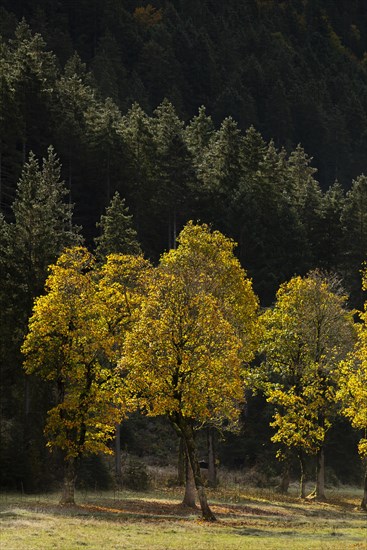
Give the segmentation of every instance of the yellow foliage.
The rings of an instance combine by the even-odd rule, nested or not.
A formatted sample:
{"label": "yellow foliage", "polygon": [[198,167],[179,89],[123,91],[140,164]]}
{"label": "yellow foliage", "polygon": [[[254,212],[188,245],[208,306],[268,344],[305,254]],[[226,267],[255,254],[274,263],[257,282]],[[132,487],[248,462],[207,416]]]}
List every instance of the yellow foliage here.
{"label": "yellow foliage", "polygon": [[[339,371],[339,387],[337,395],[342,404],[342,412],[350,421],[353,427],[367,432],[367,300],[364,306],[364,311],[360,313],[361,323],[357,325],[357,340],[353,352],[349,354],[346,360],[341,363]],[[362,457],[367,457],[367,442],[364,437],[359,444],[359,452]],[[362,273],[362,289],[367,291],[367,267],[365,267]]]}
{"label": "yellow foliage", "polygon": [[318,272],[313,272],[306,277],[296,277],[280,286],[274,308],[266,311],[262,316],[264,331],[261,349],[267,356],[262,368],[263,375],[262,386],[269,402],[273,403],[276,409],[272,426],[277,430],[272,440],[286,446],[301,449],[309,453],[315,453],[322,445],[327,431],[336,412],[336,382],[335,367],[345,357],[352,348],[355,336],[352,312],[345,310],[346,297],[334,289],[334,281]]}
{"label": "yellow foliage", "polygon": [[108,336],[103,340],[102,345],[104,351],[109,360],[116,363],[120,357],[125,334],[137,320],[143,295],[152,270],[150,263],[141,256],[136,256],[117,254],[112,254],[107,257],[106,263],[100,268],[97,292],[97,298],[101,310],[101,314],[108,326]]}
{"label": "yellow foliage", "polygon": [[211,232],[208,226],[189,223],[180,234],[178,248],[164,255],[151,283],[138,321],[126,338],[121,366],[126,373],[126,382],[131,390],[138,398],[140,407],[151,415],[169,415],[177,412],[183,417],[200,421],[220,422],[224,418],[235,420],[238,414],[238,404],[243,400],[244,362],[252,360],[257,346],[258,330],[257,312],[258,304],[250,283],[233,254],[233,243],[218,232]]}
{"label": "yellow foliage", "polygon": [[56,391],[56,405],[49,411],[45,432],[48,438],[48,446],[63,449],[66,458],[75,457],[85,453],[110,452],[107,444],[113,435],[116,423],[120,421],[131,404],[123,389],[121,378],[114,364],[124,336],[136,315],[135,311],[140,301],[142,281],[149,265],[144,259],[132,256],[111,256],[99,271],[92,256],[84,247],[77,247],[66,251],[51,268],[46,284],[46,294],[36,300],[32,317],[29,322],[29,331],[22,348],[25,357],[24,366],[27,373],[37,374],[44,379],[54,382]]}
{"label": "yellow foliage", "polygon": [[243,344],[242,352],[244,361],[250,361],[257,350],[260,336],[260,327],[258,317],[258,299],[253,291],[251,281],[234,254],[235,242],[218,231],[211,231],[209,226],[205,224],[197,225],[190,221],[181,232],[177,240],[179,244],[178,248],[163,255],[160,265],[161,269],[175,274],[184,280],[188,292],[209,294],[215,297],[223,315],[235,329]]}
{"label": "yellow foliage", "polygon": [[133,15],[134,19],[144,26],[149,27],[155,26],[157,24],[162,20],[162,11],[154,7],[149,3],[146,7],[140,6],[142,7],[137,7],[134,11]]}

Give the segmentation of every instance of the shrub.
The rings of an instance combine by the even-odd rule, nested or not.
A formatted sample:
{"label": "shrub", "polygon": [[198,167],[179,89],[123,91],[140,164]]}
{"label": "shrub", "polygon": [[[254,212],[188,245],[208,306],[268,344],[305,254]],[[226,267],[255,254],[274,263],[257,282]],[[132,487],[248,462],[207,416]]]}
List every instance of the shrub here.
{"label": "shrub", "polygon": [[150,480],[149,475],[147,471],[147,467],[145,463],[135,458],[129,457],[123,469],[122,474],[122,483],[124,487],[134,490],[139,491],[143,491],[148,489],[150,485]]}

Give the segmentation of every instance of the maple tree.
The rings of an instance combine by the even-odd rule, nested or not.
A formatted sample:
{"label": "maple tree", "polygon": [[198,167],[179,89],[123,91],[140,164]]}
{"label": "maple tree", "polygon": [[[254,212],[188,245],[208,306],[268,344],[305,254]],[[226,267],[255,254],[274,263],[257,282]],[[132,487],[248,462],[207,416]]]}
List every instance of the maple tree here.
{"label": "maple tree", "polygon": [[162,19],[162,11],[154,7],[150,4],[145,7],[142,6],[135,8],[133,16],[136,21],[143,26],[148,27],[152,27],[158,24]]}
{"label": "maple tree", "polygon": [[151,276],[152,270],[151,264],[141,256],[126,254],[108,254],[105,263],[97,270],[98,282],[96,288],[96,298],[98,302],[99,316],[103,318],[108,331],[99,340],[99,344],[109,362],[116,365],[120,358],[126,333],[131,329],[138,318],[142,300],[145,294],[146,288]]}
{"label": "maple tree", "polygon": [[[323,451],[326,434],[336,413],[335,403],[336,383],[334,366],[344,358],[353,346],[354,326],[352,312],[345,310],[346,297],[342,294],[335,277],[323,275],[320,271],[313,271],[303,278],[298,276],[283,284],[278,291],[274,308],[266,311],[262,316],[264,327],[262,351],[267,355],[263,366],[266,372],[264,387],[267,400],[276,406],[272,424],[276,431],[271,440],[280,444],[285,451],[294,449],[299,456],[301,468],[301,497],[305,497],[304,476],[304,454],[317,455],[317,481],[314,496],[319,499],[324,499],[324,456]],[[279,450],[278,457],[283,454]]]}
{"label": "maple tree", "polygon": [[166,415],[185,442],[204,519],[209,521],[216,520],[208,505],[198,459],[194,435],[195,423],[221,422],[225,419],[235,421],[239,413],[239,404],[244,400],[244,381],[247,363],[253,358],[257,345],[258,330],[257,315],[258,302],[253,292],[251,282],[233,254],[234,243],[217,231],[211,232],[207,225],[195,225],[189,222],[178,237],[178,248],[164,255],[149,286],[139,319],[126,338],[121,368],[126,372],[126,384],[135,396],[141,410],[150,416]]}
{"label": "maple tree", "polygon": [[111,255],[104,266],[97,272],[93,256],[83,247],[77,247],[66,251],[51,268],[46,284],[46,294],[36,300],[32,317],[29,322],[29,331],[22,349],[25,356],[24,368],[28,374],[36,374],[56,385],[56,405],[49,411],[45,430],[49,448],[60,448],[65,458],[64,486],[61,500],[62,504],[73,503],[77,464],[82,455],[93,453],[111,453],[108,443],[113,438],[116,423],[121,421],[129,406],[119,374],[114,367],[124,335],[132,321],[138,301],[133,290],[138,287],[139,274],[148,267],[148,263],[140,257]]}
{"label": "maple tree", "polygon": [[[366,435],[367,431],[367,301],[365,301],[364,307],[364,311],[360,313],[361,323],[356,325],[358,338],[353,351],[345,361],[341,364],[339,374],[339,387],[337,395],[342,404],[342,414],[349,419],[353,427],[363,431],[364,435],[360,439],[358,447],[359,453],[362,459],[366,461],[367,466],[367,439]],[[362,509],[367,509],[367,468],[366,466],[364,485],[364,492],[361,504]],[[363,290],[367,291],[367,265],[362,272],[362,286]]]}

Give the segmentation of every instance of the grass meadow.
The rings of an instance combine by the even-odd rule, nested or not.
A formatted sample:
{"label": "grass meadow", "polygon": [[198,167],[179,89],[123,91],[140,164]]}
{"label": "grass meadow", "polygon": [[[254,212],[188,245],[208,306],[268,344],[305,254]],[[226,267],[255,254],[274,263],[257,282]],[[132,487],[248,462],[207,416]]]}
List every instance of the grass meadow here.
{"label": "grass meadow", "polygon": [[297,486],[291,487],[289,495],[281,496],[272,490],[249,488],[233,482],[214,491],[208,491],[209,501],[218,521],[210,525],[200,520],[200,510],[189,509],[181,506],[182,488],[153,486],[149,492],[115,491],[79,491],[76,495],[77,506],[61,508],[58,504],[59,494],[25,495],[7,493],[0,495],[0,550],[16,550],[51,549],[74,550],[81,548],[92,550],[138,550],[193,549],[230,550],[234,549],[257,550],[263,549],[270,550],[354,549],[367,550],[367,514],[358,508],[362,493],[360,489],[348,488],[328,489],[328,502],[300,501],[297,497]]}

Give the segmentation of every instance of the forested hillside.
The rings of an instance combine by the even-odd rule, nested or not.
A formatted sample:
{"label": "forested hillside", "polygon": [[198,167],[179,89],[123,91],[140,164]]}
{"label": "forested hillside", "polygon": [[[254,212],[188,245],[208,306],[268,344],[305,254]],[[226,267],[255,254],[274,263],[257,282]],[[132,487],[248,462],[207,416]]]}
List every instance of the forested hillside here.
{"label": "forested hillside", "polygon": [[[35,298],[42,294],[49,264],[54,263],[65,247],[85,243],[101,262],[107,252],[143,253],[155,266],[163,252],[176,246],[176,236],[190,219],[210,224],[238,243],[235,253],[251,278],[262,307],[270,306],[281,283],[316,268],[337,273],[350,299],[347,306],[362,308],[363,298],[360,270],[367,257],[367,3],[363,0],[250,0],[206,1],[182,0],[139,2],[128,0],[0,0],[0,254],[0,278],[2,430],[3,444],[0,457],[4,485],[38,487],[48,483],[41,475],[43,464],[49,463],[42,436],[46,410],[52,400],[48,383],[24,376],[20,351]],[[237,438],[227,455],[228,463],[244,464],[248,455],[254,464],[259,450],[254,433],[262,416],[268,423],[270,412],[258,396],[251,401],[246,412],[251,419],[247,443]],[[124,239],[112,242],[110,222],[124,229]],[[354,437],[341,419],[343,442]]]}
{"label": "forested hillside", "polygon": [[5,39],[12,38],[17,21],[24,16],[34,32],[39,32],[57,59],[57,68],[61,69],[76,50],[93,75],[94,84],[103,98],[111,97],[124,114],[135,100],[149,113],[166,97],[174,104],[180,117],[186,121],[197,113],[199,107],[205,104],[217,127],[227,115],[233,116],[243,130],[253,124],[266,140],[274,139],[277,146],[285,145],[289,150],[300,143],[315,160],[323,186],[327,187],[336,177],[346,185],[365,169],[366,133],[366,48],[367,8],[364,0],[298,0],[274,1],[270,0],[186,1],[171,1],[137,2],[133,0],[109,1],[102,0],[70,2],[56,0],[12,1],[2,0],[1,33]]}

